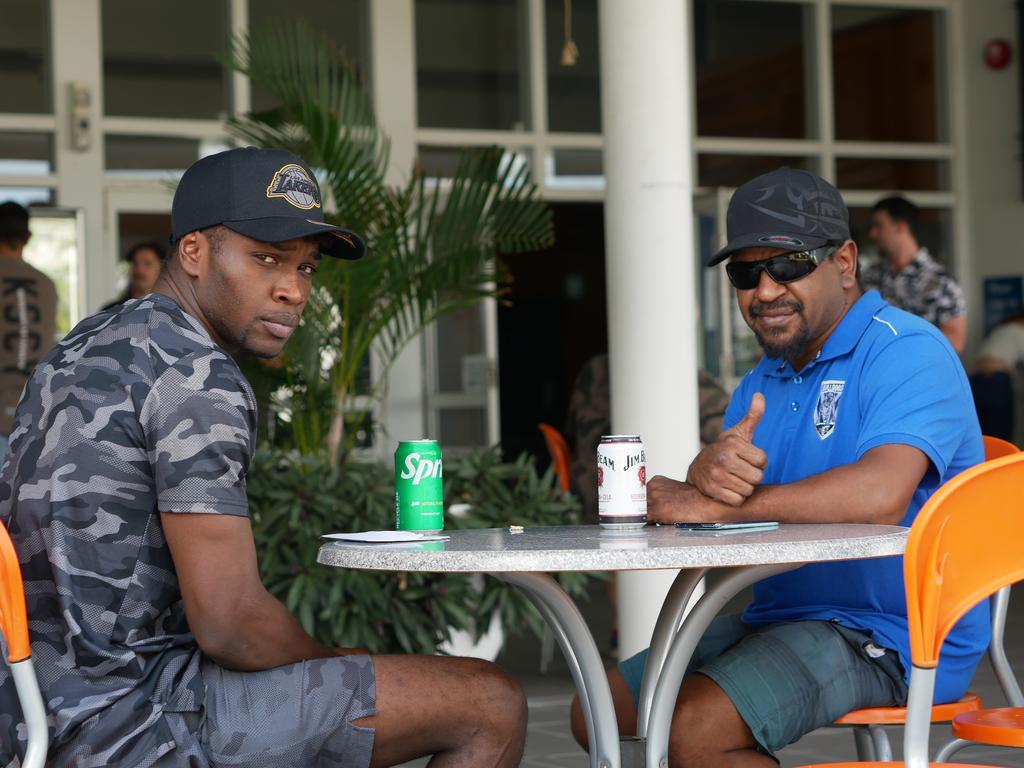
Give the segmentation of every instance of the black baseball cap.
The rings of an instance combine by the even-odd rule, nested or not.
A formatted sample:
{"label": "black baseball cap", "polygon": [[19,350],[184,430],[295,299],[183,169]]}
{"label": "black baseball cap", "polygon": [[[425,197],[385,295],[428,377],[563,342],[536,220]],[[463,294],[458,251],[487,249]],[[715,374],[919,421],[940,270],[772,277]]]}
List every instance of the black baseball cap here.
{"label": "black baseball cap", "polygon": [[301,158],[285,150],[244,147],[225,151],[202,158],[186,170],[177,187],[172,204],[172,243],[191,232],[219,225],[261,242],[275,243],[321,234],[321,252],[327,255],[347,259],[360,259],[366,252],[365,242],[354,232],[324,222],[320,189],[313,173]]}
{"label": "black baseball cap", "polygon": [[727,210],[727,230],[728,244],[708,259],[707,266],[713,266],[740,250],[755,247],[774,247],[794,251],[812,250],[833,243],[840,243],[850,239],[848,209],[837,189],[819,176],[804,170],[782,167],[747,182],[734,192]]}

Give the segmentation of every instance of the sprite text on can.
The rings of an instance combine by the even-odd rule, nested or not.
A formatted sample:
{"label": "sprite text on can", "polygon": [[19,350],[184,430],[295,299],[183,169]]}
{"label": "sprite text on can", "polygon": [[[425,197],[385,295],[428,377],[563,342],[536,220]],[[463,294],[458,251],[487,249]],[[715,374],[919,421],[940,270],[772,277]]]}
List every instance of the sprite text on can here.
{"label": "sprite text on can", "polygon": [[443,529],[443,476],[441,450],[437,442],[433,440],[400,441],[395,453],[395,499],[396,529],[429,533],[438,532]]}

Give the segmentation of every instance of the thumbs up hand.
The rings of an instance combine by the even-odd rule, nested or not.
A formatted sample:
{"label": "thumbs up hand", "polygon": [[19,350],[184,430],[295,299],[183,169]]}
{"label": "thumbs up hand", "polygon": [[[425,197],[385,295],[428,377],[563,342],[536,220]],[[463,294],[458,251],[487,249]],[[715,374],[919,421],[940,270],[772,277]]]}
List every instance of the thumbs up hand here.
{"label": "thumbs up hand", "polygon": [[708,497],[732,506],[739,506],[753,493],[754,489],[763,480],[763,472],[767,464],[767,454],[753,444],[754,433],[765,411],[766,403],[763,395],[759,391],[753,395],[747,412],[741,421],[721,434],[718,440],[704,448],[689,467],[687,481]]}

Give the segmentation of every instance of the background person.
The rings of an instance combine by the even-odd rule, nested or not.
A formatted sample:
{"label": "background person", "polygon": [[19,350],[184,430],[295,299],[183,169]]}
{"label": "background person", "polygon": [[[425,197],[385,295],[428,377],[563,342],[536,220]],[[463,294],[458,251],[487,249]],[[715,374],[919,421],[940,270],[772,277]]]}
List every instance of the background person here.
{"label": "background person", "polygon": [[[596,464],[596,452],[601,436],[611,434],[609,363],[608,354],[599,354],[592,357],[585,362],[574,382],[566,418],[565,433],[572,450],[570,472],[573,492],[581,499],[584,523],[598,523]],[[730,397],[713,375],[702,369],[698,369],[698,381],[700,440],[702,447],[716,439],[722,430],[723,421]]]}
{"label": "background person", "polygon": [[138,244],[129,249],[124,258],[130,265],[129,282],[125,289],[118,298],[104,306],[103,309],[109,309],[129,299],[140,298],[146,295],[152,291],[163,267],[166,256],[165,250],[159,243],[150,241]]}
{"label": "background person", "polygon": [[1014,442],[1019,446],[1024,440],[1024,313],[1019,313],[1004,320],[993,328],[982,344],[975,359],[970,378],[983,433]]}
{"label": "background person", "polygon": [[[204,157],[183,175],[172,204],[173,252],[153,294],[83,320],[37,367],[18,410],[9,459],[0,476],[0,521],[9,528],[24,574],[36,671],[53,719],[49,760],[56,765],[120,768],[386,766],[433,754],[437,765],[513,767],[522,755],[526,718],[525,698],[519,685],[493,665],[479,660],[426,656],[368,656],[358,649],[334,648],[317,642],[260,582],[244,481],[255,449],[256,406],[252,390],[230,355],[242,349],[264,359],[278,355],[302,316],[321,254],[358,259],[366,249],[356,235],[323,222],[319,187],[305,162],[285,151],[244,148]],[[19,744],[19,710],[9,671],[0,666],[0,764],[12,763]]]}
{"label": "background person", "polygon": [[962,290],[958,284],[918,241],[919,208],[904,197],[894,196],[882,199],[873,206],[869,236],[879,249],[881,262],[863,271],[861,281],[865,290],[877,289],[884,299],[891,304],[921,317],[939,328],[959,354],[963,354],[967,337],[966,304]]}
{"label": "background person", "polygon": [[24,250],[31,236],[28,211],[16,202],[0,203],[0,460],[6,452],[16,408],[26,382],[34,367],[54,343],[57,306],[57,291],[51,279],[23,259]]}
{"label": "background person", "polygon": [[[769,520],[791,523],[877,523],[910,525],[924,502],[943,482],[983,460],[983,446],[964,369],[950,344],[933,325],[889,305],[874,290],[863,295],[857,281],[857,245],[850,239],[847,208],[834,186],[806,171],[783,168],[752,180],[735,191],[727,211],[728,244],[709,260],[708,267],[726,259],[740,310],[766,354],[734,392],[720,437],[696,456],[683,482],[659,476],[648,481],[648,519],[658,523]],[[770,754],[854,709],[905,704],[911,665],[901,557],[808,565],[761,581],[743,615],[717,617],[700,642],[678,696],[670,731],[669,756],[671,766],[777,766]],[[936,702],[954,701],[964,693],[989,640],[987,601],[973,609],[956,625],[943,647],[936,688]],[[635,733],[637,702],[647,651],[622,662],[608,674],[622,733]],[[578,700],[572,711],[573,734],[583,743],[586,735]]]}

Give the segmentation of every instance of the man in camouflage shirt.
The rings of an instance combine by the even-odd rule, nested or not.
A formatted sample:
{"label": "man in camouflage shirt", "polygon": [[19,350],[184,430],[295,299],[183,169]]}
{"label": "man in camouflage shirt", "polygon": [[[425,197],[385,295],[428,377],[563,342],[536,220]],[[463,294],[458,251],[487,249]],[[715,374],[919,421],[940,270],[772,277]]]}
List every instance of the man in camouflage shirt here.
{"label": "man in camouflage shirt", "polygon": [[[596,450],[602,436],[611,433],[609,370],[609,361],[606,353],[589,358],[576,377],[570,399],[566,427],[566,436],[572,447],[570,473],[573,490],[582,500],[584,520],[595,524],[598,520],[596,469]],[[710,373],[699,368],[698,380],[700,439],[702,446],[714,442],[720,434],[725,413],[730,397]]]}
{"label": "man in camouflage shirt", "polygon": [[903,197],[888,197],[877,202],[872,210],[872,222],[869,235],[880,251],[883,260],[862,272],[861,281],[864,290],[877,289],[888,303],[921,317],[939,328],[959,354],[963,353],[967,339],[966,305],[962,289],[938,262],[918,243],[917,234],[919,211],[916,205]]}
{"label": "man in camouflage shirt", "polygon": [[[319,189],[309,167],[288,152],[245,148],[206,157],[187,170],[176,192],[172,214],[174,247],[154,293],[84,320],[37,366],[18,409],[8,457],[0,477],[0,520],[9,528],[24,574],[33,655],[50,721],[49,765],[125,768],[233,766],[385,766],[436,753],[459,766],[517,766],[525,733],[525,701],[520,687],[492,665],[475,660],[433,657],[367,656],[361,650],[328,647],[314,640],[260,582],[244,483],[255,446],[256,408],[252,390],[229,354],[243,349],[267,359],[278,354],[301,318],[321,253],[344,258],[362,257],[365,247],[356,235],[323,222]],[[9,671],[0,665],[0,765],[16,766],[24,749],[19,707]]]}

